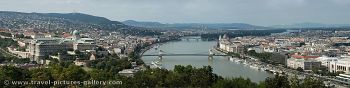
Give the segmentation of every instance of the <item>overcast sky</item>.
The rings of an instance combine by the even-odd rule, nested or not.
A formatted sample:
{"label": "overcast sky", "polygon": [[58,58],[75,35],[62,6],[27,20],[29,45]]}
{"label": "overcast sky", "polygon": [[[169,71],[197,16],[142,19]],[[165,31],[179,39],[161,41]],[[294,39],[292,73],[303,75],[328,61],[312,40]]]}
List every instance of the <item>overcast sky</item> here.
{"label": "overcast sky", "polygon": [[144,21],[156,21],[166,23],[247,23],[266,26],[270,25],[285,24],[308,22],[312,22],[334,24],[350,24],[350,0],[0,0],[0,10],[5,11],[33,12],[56,13],[67,13],[76,12],[89,14],[108,18],[109,19],[117,21],[131,20]]}

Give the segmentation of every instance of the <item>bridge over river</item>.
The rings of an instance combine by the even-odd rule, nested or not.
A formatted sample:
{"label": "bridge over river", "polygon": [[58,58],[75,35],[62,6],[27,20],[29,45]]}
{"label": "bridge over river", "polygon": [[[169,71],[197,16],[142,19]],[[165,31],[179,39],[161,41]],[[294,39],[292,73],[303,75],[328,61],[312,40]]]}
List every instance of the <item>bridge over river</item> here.
{"label": "bridge over river", "polygon": [[157,56],[161,58],[164,56],[206,56],[210,57],[217,56],[230,56],[222,53],[215,53],[214,50],[216,49],[209,49],[209,53],[207,54],[200,54],[202,53],[197,54],[193,53],[195,54],[187,53],[188,54],[182,53],[183,54],[179,53],[181,54],[177,53],[165,53],[165,51],[161,50],[159,50],[158,54],[146,54],[141,56]]}
{"label": "bridge over river", "polygon": [[227,55],[217,55],[213,54],[215,55],[203,54],[161,54],[163,55],[156,54],[158,55],[152,54],[154,55],[142,55],[145,56],[229,56]]}
{"label": "bridge over river", "polygon": [[[190,65],[197,68],[201,68],[204,66],[211,66],[214,73],[218,74],[219,76],[231,78],[232,77],[239,77],[248,78],[254,82],[264,81],[266,77],[273,77],[273,75],[264,71],[252,68],[247,65],[242,64],[230,61],[227,55],[226,55],[212,48],[218,44],[216,41],[207,41],[202,39],[198,36],[199,37],[185,37],[181,39],[183,40],[178,41],[174,41],[161,44],[150,49],[143,53],[142,57],[141,57],[145,64],[149,64],[153,68],[158,68],[151,64],[159,64],[163,68],[170,70],[174,69],[176,65],[181,65],[185,66]],[[212,49],[212,55],[208,50]],[[160,54],[160,50],[165,51]],[[158,58],[162,55],[162,59]]]}

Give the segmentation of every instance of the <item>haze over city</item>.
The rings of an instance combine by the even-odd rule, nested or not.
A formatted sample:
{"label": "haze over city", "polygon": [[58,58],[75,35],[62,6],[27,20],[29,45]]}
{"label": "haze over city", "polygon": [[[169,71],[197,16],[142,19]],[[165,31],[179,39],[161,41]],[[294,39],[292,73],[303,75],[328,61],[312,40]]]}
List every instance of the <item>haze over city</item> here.
{"label": "haze over city", "polygon": [[0,7],[2,11],[36,12],[47,13],[70,13],[74,12],[83,13],[104,17],[117,21],[131,20],[144,21],[153,21],[165,23],[247,23],[264,26],[309,22],[331,24],[346,24],[350,23],[350,12],[346,10],[350,8],[350,0],[102,0],[104,1],[98,0],[0,0],[1,5]]}

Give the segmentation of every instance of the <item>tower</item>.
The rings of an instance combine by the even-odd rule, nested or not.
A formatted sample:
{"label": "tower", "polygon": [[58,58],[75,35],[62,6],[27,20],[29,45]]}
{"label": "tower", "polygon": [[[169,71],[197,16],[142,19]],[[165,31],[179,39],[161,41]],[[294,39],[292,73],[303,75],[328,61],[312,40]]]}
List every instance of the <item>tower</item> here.
{"label": "tower", "polygon": [[228,38],[227,34],[224,34],[223,37],[223,39],[228,39]]}

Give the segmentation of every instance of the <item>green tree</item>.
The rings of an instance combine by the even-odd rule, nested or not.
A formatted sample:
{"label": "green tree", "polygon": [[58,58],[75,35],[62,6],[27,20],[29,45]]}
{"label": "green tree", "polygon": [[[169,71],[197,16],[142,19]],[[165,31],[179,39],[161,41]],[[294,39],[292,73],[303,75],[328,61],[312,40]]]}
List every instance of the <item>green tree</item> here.
{"label": "green tree", "polygon": [[17,58],[12,60],[14,61],[12,62],[21,64],[28,63],[30,62],[30,59],[28,58]]}
{"label": "green tree", "polygon": [[[81,67],[73,65],[71,65],[67,68],[63,68],[62,72],[59,75],[57,79],[54,80],[58,80],[63,81],[61,80],[68,81],[85,81],[89,79],[89,76],[86,71],[84,71]],[[82,84],[70,84],[66,85],[58,85],[55,87],[75,87],[82,86]]]}
{"label": "green tree", "polygon": [[275,75],[275,77],[274,78],[270,78],[270,77],[265,80],[265,84],[267,88],[290,88],[289,82],[287,76],[283,76]]}
{"label": "green tree", "polygon": [[28,81],[30,76],[28,70],[15,67],[11,66],[0,66],[0,83],[1,81],[0,86],[1,86],[5,88],[9,88],[14,87],[12,88],[21,87],[27,86],[25,85],[13,85],[11,84],[5,85],[5,79],[7,82],[12,81]]}
{"label": "green tree", "polygon": [[250,79],[245,79],[241,77],[237,78],[228,78],[220,80],[218,80],[215,84],[214,83],[212,87],[215,88],[256,88],[258,87],[256,83],[250,81]]}
{"label": "green tree", "polygon": [[73,65],[71,65],[67,68],[63,68],[62,74],[61,72],[59,79],[58,77],[58,80],[67,80],[82,81],[87,80],[89,76],[88,76],[86,71],[84,71],[81,67]]}
{"label": "green tree", "polygon": [[297,88],[301,87],[300,84],[300,82],[296,75],[294,77],[293,75],[290,79],[290,87],[293,88]]}
{"label": "green tree", "polygon": [[[31,76],[30,74],[31,78],[30,80],[35,81],[47,81],[51,80],[52,81],[54,80],[49,69],[47,68],[35,68],[37,69],[32,69],[30,70]],[[44,84],[42,85],[31,85],[29,86],[33,87],[47,88],[53,85],[48,84],[44,85]]]}
{"label": "green tree", "polygon": [[302,88],[326,88],[326,87],[323,82],[322,80],[319,80],[315,78],[307,77],[305,78],[303,83],[301,83]]}
{"label": "green tree", "polygon": [[104,70],[100,70],[94,69],[91,71],[89,71],[90,79],[95,80],[99,80],[101,81],[105,80],[109,80],[113,79],[113,74]]}
{"label": "green tree", "polygon": [[265,84],[266,83],[262,81],[260,82],[259,83],[257,87],[258,88],[267,88]]}
{"label": "green tree", "polygon": [[299,66],[296,70],[300,72],[304,72],[304,70],[300,67]]}

